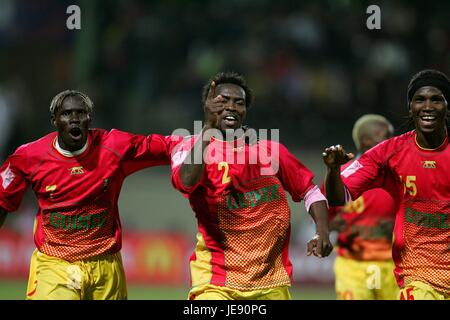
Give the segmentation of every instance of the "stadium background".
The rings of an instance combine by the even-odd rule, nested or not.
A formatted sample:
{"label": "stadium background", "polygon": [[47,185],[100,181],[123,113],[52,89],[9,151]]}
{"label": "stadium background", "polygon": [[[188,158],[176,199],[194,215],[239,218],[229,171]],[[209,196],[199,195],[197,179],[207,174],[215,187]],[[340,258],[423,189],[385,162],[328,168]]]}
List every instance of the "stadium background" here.
{"label": "stadium background", "polygon": [[[193,121],[202,119],[200,95],[203,84],[215,73],[222,70],[235,70],[245,75],[256,96],[254,107],[248,114],[247,124],[256,129],[280,128],[280,140],[316,174],[316,183],[320,183],[324,172],[320,154],[325,146],[339,142],[354,152],[351,136],[352,123],[361,115],[368,112],[380,113],[391,120],[399,132],[406,131],[406,86],[412,74],[423,68],[437,68],[450,75],[450,6],[448,1],[298,1],[240,0],[194,1],[120,1],[0,0],[0,157],[2,161],[19,145],[36,139],[50,131],[48,107],[53,96],[64,89],[75,88],[87,93],[95,102],[94,127],[115,128],[136,133],[170,133],[177,128],[194,129]],[[130,290],[130,299],[185,299],[188,288],[188,258],[194,245],[195,219],[187,202],[170,184],[168,168],[153,168],[137,173],[126,180],[119,202],[124,232],[124,259]],[[0,234],[0,299],[20,299],[24,297],[29,257],[33,244],[31,235],[35,205],[34,196],[29,192],[19,211],[9,216]],[[293,291],[295,299],[333,299],[333,257],[321,260],[305,256],[306,241],[314,234],[313,225],[302,204],[292,204],[292,221],[291,254],[296,282]],[[73,3],[81,7],[81,30],[70,31],[66,27],[66,8]],[[381,30],[368,30],[366,7],[376,3],[381,9]]]}

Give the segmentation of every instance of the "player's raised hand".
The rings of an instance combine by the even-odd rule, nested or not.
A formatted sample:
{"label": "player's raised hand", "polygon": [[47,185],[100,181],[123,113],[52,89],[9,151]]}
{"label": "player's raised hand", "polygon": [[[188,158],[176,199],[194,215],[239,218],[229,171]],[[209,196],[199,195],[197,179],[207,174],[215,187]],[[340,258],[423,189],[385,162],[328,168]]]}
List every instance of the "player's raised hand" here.
{"label": "player's raised hand", "polygon": [[205,116],[205,126],[208,128],[219,128],[219,116],[225,108],[223,103],[225,100],[221,95],[215,96],[216,85],[214,81],[211,84],[205,104],[204,108]]}
{"label": "player's raised hand", "polygon": [[353,153],[346,153],[346,152],[342,146],[338,144],[338,145],[327,147],[322,154],[325,165],[330,168],[337,167],[344,164],[355,157]]}
{"label": "player's raised hand", "polygon": [[316,234],[312,239],[308,241],[307,246],[307,254],[309,257],[312,253],[313,255],[319,257],[326,257],[332,252],[333,248],[333,246],[330,241],[328,233],[325,234]]}

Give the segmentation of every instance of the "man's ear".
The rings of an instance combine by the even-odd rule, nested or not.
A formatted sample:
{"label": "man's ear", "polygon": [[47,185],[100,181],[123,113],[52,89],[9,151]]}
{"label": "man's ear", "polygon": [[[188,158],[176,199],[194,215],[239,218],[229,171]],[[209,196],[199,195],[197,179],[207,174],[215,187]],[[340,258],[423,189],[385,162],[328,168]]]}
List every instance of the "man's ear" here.
{"label": "man's ear", "polygon": [[54,114],[52,114],[50,120],[51,124],[56,128],[56,119]]}
{"label": "man's ear", "polygon": [[363,150],[369,146],[371,146],[373,142],[373,139],[370,137],[366,135],[362,135],[360,139],[360,146],[362,150]]}

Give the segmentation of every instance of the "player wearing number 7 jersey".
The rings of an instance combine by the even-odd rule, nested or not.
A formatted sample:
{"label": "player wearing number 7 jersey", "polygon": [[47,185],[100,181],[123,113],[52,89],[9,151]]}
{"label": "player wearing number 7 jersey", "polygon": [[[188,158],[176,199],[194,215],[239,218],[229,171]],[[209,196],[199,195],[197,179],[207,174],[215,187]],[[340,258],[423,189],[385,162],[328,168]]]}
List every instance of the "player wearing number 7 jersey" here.
{"label": "player wearing number 7 jersey", "polygon": [[414,130],[385,141],[368,151],[340,174],[340,166],[353,157],[339,145],[325,149],[323,156],[328,169],[326,180],[326,193],[331,205],[343,204],[344,200],[355,199],[364,191],[379,187],[386,189],[400,206],[396,216],[394,231],[393,258],[396,265],[395,272],[400,289],[400,299],[450,299],[450,181],[448,173],[450,169],[450,148],[448,144],[448,101],[450,97],[450,81],[446,75],[436,70],[424,70],[413,76],[408,88],[408,101],[409,115],[415,126]]}
{"label": "player wearing number 7 jersey", "polygon": [[[251,101],[251,93],[242,77],[233,73],[219,73],[205,86],[203,97],[205,125],[199,136],[189,138],[175,148],[172,160],[172,179],[174,186],[188,198],[198,221],[197,245],[190,260],[191,282],[190,299],[290,299],[288,288],[291,282],[292,268],[288,252],[290,229],[290,212],[285,191],[290,193],[294,201],[298,202],[304,199],[307,209],[317,224],[317,234],[308,244],[308,254],[326,257],[333,249],[328,237],[327,207],[325,198],[313,183],[313,174],[303,165],[282,145],[274,141],[262,140],[252,144],[247,143],[242,124]],[[219,139],[225,134],[225,140]]]}

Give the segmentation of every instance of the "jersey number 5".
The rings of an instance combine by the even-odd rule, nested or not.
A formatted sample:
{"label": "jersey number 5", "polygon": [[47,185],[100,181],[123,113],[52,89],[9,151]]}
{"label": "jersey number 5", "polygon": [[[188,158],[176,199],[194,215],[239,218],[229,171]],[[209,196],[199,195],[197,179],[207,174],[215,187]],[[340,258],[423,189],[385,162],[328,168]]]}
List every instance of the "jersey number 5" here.
{"label": "jersey number 5", "polygon": [[224,172],[222,176],[222,184],[226,184],[232,181],[228,174],[229,170],[229,166],[227,162],[220,162],[218,165],[218,170],[221,171],[224,169]]}
{"label": "jersey number 5", "polygon": [[416,176],[406,176],[406,180],[404,183],[401,175],[400,178],[400,179],[403,183],[404,187],[404,194],[408,193],[409,195],[414,196],[417,194],[417,188],[415,183],[416,179]]}

